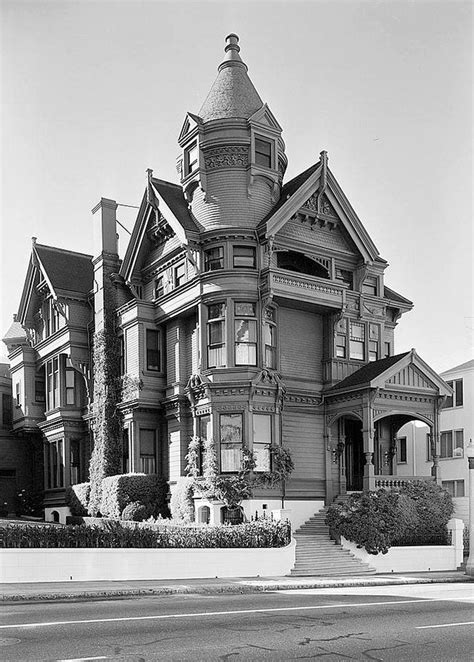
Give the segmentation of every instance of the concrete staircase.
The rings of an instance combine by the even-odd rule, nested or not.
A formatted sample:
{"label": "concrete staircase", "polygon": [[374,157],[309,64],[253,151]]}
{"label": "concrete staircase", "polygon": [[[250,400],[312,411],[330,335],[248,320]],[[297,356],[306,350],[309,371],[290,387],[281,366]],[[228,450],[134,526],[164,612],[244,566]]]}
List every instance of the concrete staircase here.
{"label": "concrete staircase", "polygon": [[303,524],[294,534],[296,541],[296,559],[295,566],[291,571],[291,576],[340,576],[374,574],[375,570],[365,563],[358,560],[347,550],[329,538],[329,530],[324,521],[328,509],[324,508]]}

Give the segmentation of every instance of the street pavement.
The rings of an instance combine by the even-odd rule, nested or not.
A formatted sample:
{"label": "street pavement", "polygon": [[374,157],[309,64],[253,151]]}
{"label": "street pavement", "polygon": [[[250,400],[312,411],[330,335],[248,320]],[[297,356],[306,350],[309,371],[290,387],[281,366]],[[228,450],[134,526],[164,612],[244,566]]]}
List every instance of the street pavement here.
{"label": "street pavement", "polygon": [[323,657],[331,662],[338,660],[372,660],[388,662],[443,662],[448,661],[473,662],[473,625],[474,586],[471,582],[433,583],[306,589],[268,590],[251,594],[186,594],[139,596],[132,600],[118,599],[79,601],[3,604],[0,628],[0,658],[6,662],[80,662],[98,660],[196,662],[268,660],[272,662]]}

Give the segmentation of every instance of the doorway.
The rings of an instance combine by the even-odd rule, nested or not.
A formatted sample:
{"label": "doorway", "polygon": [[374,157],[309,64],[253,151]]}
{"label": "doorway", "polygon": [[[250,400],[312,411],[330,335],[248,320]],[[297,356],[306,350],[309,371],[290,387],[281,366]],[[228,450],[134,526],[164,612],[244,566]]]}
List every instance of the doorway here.
{"label": "doorway", "polygon": [[345,456],[346,478],[346,491],[362,491],[363,487],[364,461],[363,446],[362,423],[360,420],[345,419]]}

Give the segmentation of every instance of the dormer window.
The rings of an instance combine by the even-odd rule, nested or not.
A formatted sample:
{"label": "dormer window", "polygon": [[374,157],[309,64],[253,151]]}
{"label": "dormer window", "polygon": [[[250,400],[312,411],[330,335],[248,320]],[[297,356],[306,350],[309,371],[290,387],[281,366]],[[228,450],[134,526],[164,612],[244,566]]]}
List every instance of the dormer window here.
{"label": "dormer window", "polygon": [[255,161],[256,165],[265,166],[263,167],[272,168],[272,161],[273,163],[272,152],[273,144],[272,142],[261,137],[255,136]]}
{"label": "dormer window", "polygon": [[185,149],[184,156],[185,156],[184,160],[185,176],[190,175],[198,169],[198,147],[196,142]]}

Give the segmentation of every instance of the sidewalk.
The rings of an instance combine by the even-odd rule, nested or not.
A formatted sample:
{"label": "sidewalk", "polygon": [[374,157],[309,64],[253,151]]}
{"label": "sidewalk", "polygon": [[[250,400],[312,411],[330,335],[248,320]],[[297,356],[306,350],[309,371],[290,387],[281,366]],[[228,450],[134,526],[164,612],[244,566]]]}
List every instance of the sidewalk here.
{"label": "sidewalk", "polygon": [[170,580],[64,582],[52,583],[16,583],[0,585],[0,592],[2,603],[18,603],[25,602],[103,599],[144,596],[180,594],[198,594],[247,593],[291,589],[303,589],[349,587],[364,587],[393,585],[469,582],[474,580],[459,570],[449,572],[435,572],[337,577],[285,577]]}

